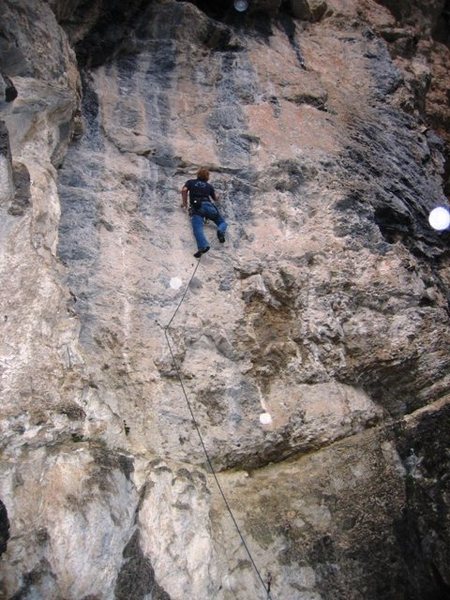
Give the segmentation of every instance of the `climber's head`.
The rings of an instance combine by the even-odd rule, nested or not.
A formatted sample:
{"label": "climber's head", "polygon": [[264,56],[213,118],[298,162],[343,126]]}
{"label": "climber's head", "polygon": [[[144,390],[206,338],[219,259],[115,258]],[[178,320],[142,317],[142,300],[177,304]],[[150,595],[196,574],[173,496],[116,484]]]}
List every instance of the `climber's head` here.
{"label": "climber's head", "polygon": [[203,167],[202,167],[198,170],[197,174],[197,178],[203,181],[208,181],[209,179],[209,171],[207,168]]}

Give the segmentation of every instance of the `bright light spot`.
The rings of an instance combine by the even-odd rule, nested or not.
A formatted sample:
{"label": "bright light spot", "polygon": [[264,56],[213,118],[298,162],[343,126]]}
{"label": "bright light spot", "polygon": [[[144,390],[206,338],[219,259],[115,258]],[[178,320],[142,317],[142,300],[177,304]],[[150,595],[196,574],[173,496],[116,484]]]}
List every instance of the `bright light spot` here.
{"label": "bright light spot", "polygon": [[450,224],[450,214],[448,209],[443,207],[437,207],[431,211],[429,215],[429,220],[428,218],[430,224],[433,229],[441,231],[448,228]]}
{"label": "bright light spot", "polygon": [[263,413],[259,415],[261,416],[259,417],[261,424],[266,425],[270,424],[272,422],[272,418],[270,414],[266,412]]}
{"label": "bright light spot", "polygon": [[248,9],[248,4],[249,4],[247,0],[235,0],[234,3],[234,8],[239,12],[243,12]]}
{"label": "bright light spot", "polygon": [[176,290],[180,288],[182,284],[182,282],[181,278],[177,277],[174,277],[170,279],[170,286],[171,288]]}

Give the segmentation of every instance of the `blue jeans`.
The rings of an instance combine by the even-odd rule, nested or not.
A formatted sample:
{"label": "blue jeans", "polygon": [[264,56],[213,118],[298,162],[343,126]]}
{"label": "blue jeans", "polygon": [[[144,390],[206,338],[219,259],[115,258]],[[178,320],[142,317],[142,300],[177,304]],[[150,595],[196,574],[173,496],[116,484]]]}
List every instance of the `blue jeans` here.
{"label": "blue jeans", "polygon": [[200,208],[195,210],[194,214],[192,214],[191,219],[194,234],[199,251],[200,250],[210,246],[204,234],[203,228],[204,224],[204,218],[211,220],[216,224],[218,231],[224,234],[227,228],[227,224],[214,204],[210,202],[203,202]]}

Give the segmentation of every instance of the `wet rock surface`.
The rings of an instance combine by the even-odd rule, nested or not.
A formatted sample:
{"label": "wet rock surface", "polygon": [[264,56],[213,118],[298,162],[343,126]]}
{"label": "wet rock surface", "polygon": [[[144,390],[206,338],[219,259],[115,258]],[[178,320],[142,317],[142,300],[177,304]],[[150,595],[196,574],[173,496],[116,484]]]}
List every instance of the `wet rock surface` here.
{"label": "wet rock surface", "polygon": [[[309,600],[433,600],[447,597],[450,586],[448,524],[449,288],[449,233],[430,229],[428,211],[446,200],[448,51],[442,25],[448,17],[447,4],[338,1],[259,1],[240,14],[227,2],[102,2],[5,0],[0,10],[0,71],[10,77],[19,95],[0,107],[0,225],[2,290],[0,294],[1,445],[0,476],[0,598],[90,599],[266,599],[268,586],[274,598]],[[208,165],[229,227],[225,244],[219,244],[211,223],[204,228],[212,247],[197,266],[189,220],[180,207],[180,189],[201,165]],[[253,566],[209,469],[212,464],[251,554]]]}

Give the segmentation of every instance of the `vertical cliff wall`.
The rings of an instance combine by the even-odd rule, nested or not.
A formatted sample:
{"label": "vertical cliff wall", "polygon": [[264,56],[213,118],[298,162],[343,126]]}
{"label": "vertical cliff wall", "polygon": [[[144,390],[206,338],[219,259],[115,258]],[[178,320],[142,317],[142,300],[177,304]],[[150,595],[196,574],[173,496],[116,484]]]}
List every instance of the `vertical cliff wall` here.
{"label": "vertical cliff wall", "polygon": [[[5,0],[0,11],[1,72],[12,79],[19,96],[1,105],[0,154],[1,326],[0,597],[51,600],[238,599],[267,598],[301,600],[447,599],[450,590],[448,457],[450,364],[449,345],[449,233],[432,231],[427,220],[430,209],[445,204],[448,146],[448,7],[444,1],[421,4],[345,0],[255,1],[241,14],[228,2],[181,2],[174,0],[103,2]],[[180,189],[202,164],[208,166],[229,226],[226,243],[220,245],[210,224],[205,227],[212,246],[198,267],[189,219],[180,206]],[[214,481],[176,373],[181,376],[207,452],[249,550],[250,559]],[[179,308],[169,327],[177,368],[168,349],[164,329]],[[271,424],[259,422],[263,411],[271,414]]]}

